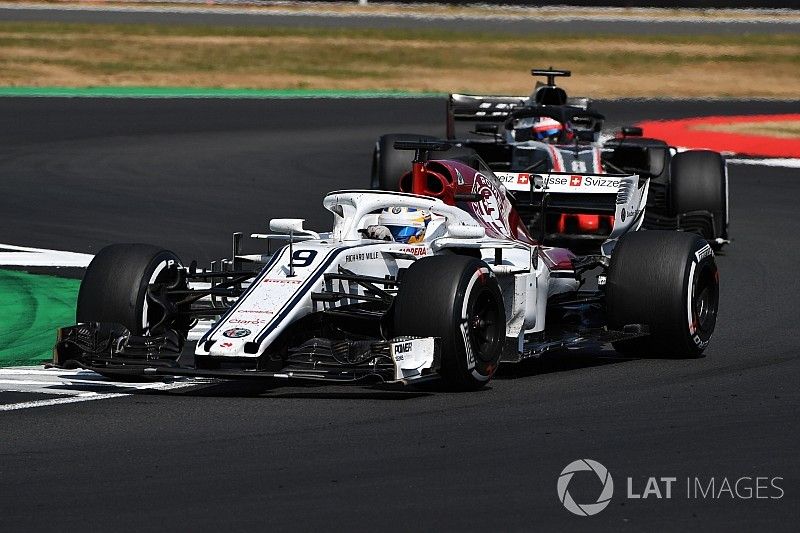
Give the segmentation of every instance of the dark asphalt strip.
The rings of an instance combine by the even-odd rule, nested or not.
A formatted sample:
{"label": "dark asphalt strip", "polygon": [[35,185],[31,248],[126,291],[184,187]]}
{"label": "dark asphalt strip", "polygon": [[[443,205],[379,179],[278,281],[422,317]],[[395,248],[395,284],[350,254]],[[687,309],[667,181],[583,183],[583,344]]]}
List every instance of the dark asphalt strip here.
{"label": "dark asphalt strip", "polygon": [[[262,393],[235,385],[179,391],[134,394],[130,397],[3,413],[0,446],[0,517],[8,530],[119,530],[123,531],[251,529],[456,530],[686,530],[795,529],[800,516],[800,465],[797,460],[800,354],[796,320],[800,240],[793,231],[800,187],[797,170],[735,165],[730,168],[733,243],[718,259],[721,276],[721,316],[706,358],[695,360],[624,360],[607,353],[592,357],[582,352],[549,358],[539,364],[506,369],[487,389],[473,394],[418,393],[321,386],[273,388]],[[185,255],[212,258],[225,256],[232,230],[260,231],[273,216],[306,216],[316,229],[330,223],[319,203],[324,191],[367,184],[372,140],[389,130],[442,134],[443,101],[166,101],[1,99],[0,167],[4,213],[0,242],[90,252],[117,240],[159,242]],[[610,506],[593,518],[570,515],[557,500],[556,481],[563,467],[577,458],[593,458],[608,467],[616,487]],[[613,102],[597,106],[619,124],[652,117],[782,112],[792,103],[748,102]],[[779,475],[785,495],[780,499],[686,498],[685,479],[731,479]],[[626,499],[628,476],[639,493],[650,476],[674,476],[680,480],[672,499]],[[599,486],[575,484],[573,497],[586,501],[597,497]]]}
{"label": "dark asphalt strip", "polygon": [[[144,241],[174,249],[184,260],[198,259],[201,265],[230,255],[230,235],[237,230],[249,233],[266,231],[269,217],[305,217],[310,227],[323,228],[331,222],[320,201],[329,190],[367,186],[374,140],[384,132],[404,132],[444,135],[444,99],[288,100],[169,100],[0,98],[0,173],[0,195],[6,198],[0,243],[92,253],[110,242]],[[597,103],[597,108],[608,115],[610,125],[617,126],[648,118],[675,118],[708,114],[786,113],[797,107],[796,102],[692,101],[688,102],[627,100]]]}
{"label": "dark asphalt strip", "polygon": [[428,17],[353,16],[305,15],[285,15],[265,13],[183,12],[149,11],[142,9],[135,11],[51,9],[0,8],[0,21],[45,21],[69,23],[142,24],[267,27],[410,29],[436,29],[524,35],[592,33],[596,34],[663,35],[739,34],[744,33],[792,33],[797,31],[798,24],[789,22],[712,21],[673,20],[669,21],[647,20],[575,20],[531,19],[527,20],[442,18]]}

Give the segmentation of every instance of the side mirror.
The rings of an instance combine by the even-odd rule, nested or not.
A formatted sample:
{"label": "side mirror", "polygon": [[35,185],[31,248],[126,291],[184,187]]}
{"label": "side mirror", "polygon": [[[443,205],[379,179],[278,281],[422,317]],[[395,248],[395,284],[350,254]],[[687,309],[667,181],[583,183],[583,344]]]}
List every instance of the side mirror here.
{"label": "side mirror", "polygon": [[319,238],[319,235],[315,232],[303,228],[303,226],[305,219],[291,219],[288,218],[284,219],[270,219],[269,226],[270,231],[280,234],[297,234],[310,235],[315,238]]}
{"label": "side mirror", "polygon": [[497,135],[499,131],[499,126],[500,125],[496,124],[479,123],[475,125],[475,133],[478,134]]}
{"label": "side mirror", "polygon": [[305,219],[271,219],[269,223],[269,229],[274,232],[283,234],[294,233],[300,233],[304,232],[303,225]]}
{"label": "side mirror", "polygon": [[639,137],[643,136],[643,129],[640,127],[630,126],[626,126],[621,128],[621,132],[623,137],[629,137],[627,136],[635,137]]}
{"label": "side mirror", "polygon": [[458,239],[480,239],[486,236],[484,227],[478,226],[474,226],[458,224],[448,224],[445,226],[450,237]]}

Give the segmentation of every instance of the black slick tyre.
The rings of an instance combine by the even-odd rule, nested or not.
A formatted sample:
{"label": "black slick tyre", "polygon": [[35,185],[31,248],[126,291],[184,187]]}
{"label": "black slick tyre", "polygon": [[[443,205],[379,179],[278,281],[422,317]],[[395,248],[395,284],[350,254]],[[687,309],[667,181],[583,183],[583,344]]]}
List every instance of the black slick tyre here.
{"label": "black slick tyre", "polygon": [[179,324],[174,316],[164,316],[171,311],[149,300],[147,290],[149,284],[169,281],[176,278],[176,270],[181,264],[179,258],[173,253],[156,246],[144,244],[116,244],[105,247],[95,256],[87,269],[79,289],[76,316],[77,323],[98,322],[124,325],[134,335],[143,335],[149,333],[150,328],[158,324],[173,326],[179,330],[188,328],[188,324]]}
{"label": "black slick tyre", "polygon": [[440,373],[447,387],[456,390],[475,390],[485,385],[496,371],[505,341],[505,311],[501,291],[494,275],[486,263],[474,258],[457,255],[445,255],[418,259],[404,274],[399,292],[394,301],[394,336],[440,337],[441,341],[441,364]]}
{"label": "black slick tyre", "polygon": [[704,235],[714,246],[716,238],[727,239],[728,230],[727,180],[724,160],[719,153],[706,150],[693,150],[676,154],[671,160],[669,193],[671,213],[675,216],[688,212],[707,211],[713,215],[712,234]]}
{"label": "black slick tyre", "polygon": [[436,137],[414,134],[386,134],[378,138],[373,154],[371,188],[388,191],[399,191],[400,178],[406,173],[411,171],[414,154],[414,150],[396,150],[393,145],[397,141],[429,141],[436,140]]}
{"label": "black slick tyre", "polygon": [[619,353],[639,357],[699,357],[707,347],[714,331],[718,311],[719,289],[719,276],[713,252],[709,244],[699,236],[691,233],[664,231],[642,231],[624,235],[617,244],[612,254],[605,288],[609,327],[622,330],[626,325],[641,324],[649,327],[650,335],[614,343],[614,347]]}

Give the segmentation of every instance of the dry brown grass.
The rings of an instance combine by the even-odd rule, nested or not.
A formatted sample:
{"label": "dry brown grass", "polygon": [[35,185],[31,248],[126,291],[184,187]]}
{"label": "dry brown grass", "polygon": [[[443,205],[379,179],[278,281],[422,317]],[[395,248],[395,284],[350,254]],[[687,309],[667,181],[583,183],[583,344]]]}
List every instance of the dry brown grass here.
{"label": "dry brown grass", "polygon": [[0,85],[81,87],[105,85],[258,88],[351,89],[526,94],[531,89],[530,67],[551,65],[572,69],[575,75],[563,84],[572,92],[601,97],[694,96],[746,96],[796,98],[800,95],[800,36],[632,37],[540,36],[536,39],[499,39],[493,35],[396,31],[216,28],[28,23],[0,23]]}

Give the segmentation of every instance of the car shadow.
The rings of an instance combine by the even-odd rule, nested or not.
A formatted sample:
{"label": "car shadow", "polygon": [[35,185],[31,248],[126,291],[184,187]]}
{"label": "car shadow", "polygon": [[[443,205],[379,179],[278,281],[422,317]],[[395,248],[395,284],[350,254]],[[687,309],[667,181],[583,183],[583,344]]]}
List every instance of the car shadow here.
{"label": "car shadow", "polygon": [[136,394],[167,396],[265,398],[288,399],[337,399],[405,400],[431,395],[430,391],[408,388],[386,387],[381,384],[351,384],[345,385],[325,383],[308,383],[265,380],[248,382],[228,381],[195,384],[187,383],[186,387],[167,389],[147,389],[136,391]]}
{"label": "car shadow", "polygon": [[570,371],[585,368],[619,364],[640,359],[619,354],[609,347],[599,346],[588,346],[580,349],[560,350],[546,353],[537,358],[533,358],[514,364],[502,364],[493,378],[500,380],[511,380],[553,373]]}

